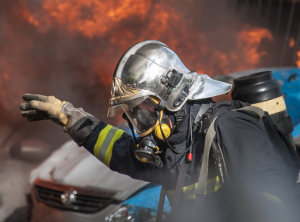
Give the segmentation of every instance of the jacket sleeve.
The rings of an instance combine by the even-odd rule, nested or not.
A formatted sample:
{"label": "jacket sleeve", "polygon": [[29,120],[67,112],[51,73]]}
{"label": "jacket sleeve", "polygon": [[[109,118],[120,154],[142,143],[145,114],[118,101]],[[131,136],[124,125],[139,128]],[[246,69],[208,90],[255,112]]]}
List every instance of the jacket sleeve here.
{"label": "jacket sleeve", "polygon": [[86,112],[81,108],[76,108],[68,102],[63,108],[62,112],[68,116],[69,120],[68,126],[64,127],[64,131],[69,134],[72,138],[79,146],[83,146],[92,154],[112,170],[129,176],[133,178],[155,183],[160,185],[159,174],[161,174],[158,169],[149,164],[145,164],[137,160],[133,155],[134,150],[136,146],[135,142],[132,137],[122,130],[105,123],[97,119],[97,118]]}
{"label": "jacket sleeve", "polygon": [[[277,205],[278,209],[282,206],[286,207],[290,206],[293,201],[293,191],[297,173],[294,166],[286,163],[273,147],[270,141],[263,125],[261,122],[243,113],[230,111],[220,115],[215,123],[215,127],[217,135],[217,140],[220,145],[223,152],[228,170],[229,178],[236,184],[247,191],[259,194],[264,203],[269,202],[270,209],[274,210],[273,205]],[[262,204],[261,209],[268,207]],[[295,177],[294,184],[291,178]]]}

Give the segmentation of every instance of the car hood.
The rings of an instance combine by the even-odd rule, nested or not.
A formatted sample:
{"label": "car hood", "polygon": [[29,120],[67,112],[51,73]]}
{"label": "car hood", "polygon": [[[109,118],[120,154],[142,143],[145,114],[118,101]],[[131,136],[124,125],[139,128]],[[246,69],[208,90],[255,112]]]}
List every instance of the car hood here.
{"label": "car hood", "polygon": [[32,170],[30,177],[30,184],[34,183],[35,179],[42,179],[51,182],[95,190],[95,189],[111,191],[115,191],[114,199],[123,201],[139,189],[149,183],[133,179],[125,175],[112,171],[95,157],[82,147],[78,147],[76,143],[72,141],[68,141],[57,150],[50,155],[45,161],[36,168]]}

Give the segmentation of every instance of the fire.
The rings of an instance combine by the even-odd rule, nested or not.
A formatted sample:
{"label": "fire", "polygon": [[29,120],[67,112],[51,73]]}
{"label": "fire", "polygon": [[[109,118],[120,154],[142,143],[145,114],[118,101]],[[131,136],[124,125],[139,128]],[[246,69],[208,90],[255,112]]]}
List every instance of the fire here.
{"label": "fire", "polygon": [[296,64],[299,69],[300,67],[300,46],[299,49],[297,52],[297,57]]}
{"label": "fire", "polygon": [[289,47],[292,48],[294,47],[295,43],[295,39],[291,37],[289,40]]}
{"label": "fire", "polygon": [[[155,3],[150,0],[143,1],[135,0],[118,0],[106,1],[88,0],[84,1],[80,0],[71,1],[67,0],[44,0],[42,5],[44,13],[31,13],[25,8],[24,13],[27,17],[28,22],[36,26],[39,31],[43,33],[48,32],[51,27],[56,27],[69,30],[71,32],[78,32],[89,38],[93,38],[100,36],[110,35],[110,44],[121,46],[124,51],[129,47],[128,42],[138,42],[147,39],[154,39],[161,40],[178,53],[186,54],[191,62],[187,62],[194,69],[201,73],[205,72],[212,75],[225,73],[238,70],[255,68],[258,65],[261,57],[268,53],[265,51],[258,51],[258,47],[262,39],[266,38],[271,40],[272,36],[269,30],[262,28],[253,27],[246,25],[238,32],[221,28],[214,33],[205,33],[193,26],[190,21],[186,19],[184,14],[176,10],[166,3]],[[236,40],[231,49],[225,50],[212,46],[216,40],[222,41],[222,39],[227,40],[231,38]],[[143,29],[137,31],[134,27],[121,27],[117,28],[122,22],[133,19],[140,21],[143,25]],[[188,54],[182,47],[183,42],[186,48],[190,48]],[[208,57],[201,62],[203,56]]]}
{"label": "fire", "polygon": [[4,59],[3,61],[0,56],[0,72],[2,75],[0,77],[1,81],[0,82],[0,95],[2,99],[3,97],[1,104],[6,110],[9,109],[9,106],[7,98],[7,90],[8,90],[6,86],[9,82],[10,81],[10,77],[7,72],[10,69]]}
{"label": "fire", "polygon": [[243,49],[243,53],[246,58],[247,58],[248,64],[249,65],[247,69],[249,69],[253,68],[258,64],[261,57],[267,54],[267,52],[265,51],[258,51],[258,48],[263,38],[267,39],[272,40],[272,35],[270,31],[264,28],[255,28],[247,26],[245,30],[238,34],[238,45]]}
{"label": "fire", "polygon": [[53,94],[59,98],[77,102],[82,106],[97,112],[102,109],[100,118],[105,118],[111,80],[114,69],[122,54],[132,45],[140,41],[151,39],[162,41],[177,53],[187,67],[200,73],[205,73],[211,76],[263,66],[262,59],[267,56],[267,51],[260,47],[263,41],[272,42],[271,32],[265,28],[241,24],[240,20],[229,13],[225,16],[217,10],[225,10],[215,6],[213,1],[204,1],[188,0],[184,1],[124,0],[42,0],[37,2],[25,0],[17,0],[7,4],[1,3],[0,7],[7,7],[0,12],[2,24],[0,28],[4,36],[0,41],[0,93],[1,97],[0,108],[15,112],[21,96],[25,92],[30,92],[44,94]]}
{"label": "fire", "polygon": [[34,24],[41,30],[48,30],[50,23],[57,22],[66,26],[71,31],[78,31],[89,37],[97,36],[103,36],[108,31],[114,28],[120,21],[134,15],[138,19],[144,19],[145,16],[151,5],[151,0],[142,1],[136,0],[111,0],[107,1],[89,0],[82,1],[78,0],[77,1],[61,0],[45,0],[42,5],[44,10],[49,13],[46,17],[42,16],[40,19],[46,21],[47,27],[39,26],[38,22]]}

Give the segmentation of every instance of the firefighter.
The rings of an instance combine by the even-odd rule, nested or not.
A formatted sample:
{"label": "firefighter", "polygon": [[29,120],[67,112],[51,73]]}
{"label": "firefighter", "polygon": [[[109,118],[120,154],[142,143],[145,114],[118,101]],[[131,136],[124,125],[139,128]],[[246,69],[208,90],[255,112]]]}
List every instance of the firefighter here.
{"label": "firefighter", "polygon": [[[209,175],[206,183],[205,210],[200,210],[198,217],[194,202],[203,156],[205,141],[205,133],[202,122],[198,120],[213,103],[211,97],[228,93],[233,87],[229,84],[214,80],[206,75],[197,73],[186,68],[177,55],[163,43],[156,41],[151,40],[141,42],[131,47],[121,58],[114,72],[109,103],[108,117],[113,117],[122,114],[132,128],[140,136],[129,135],[122,130],[103,122],[80,108],[76,108],[69,102],[62,101],[52,96],[46,96],[34,94],[24,94],[23,98],[26,102],[20,105],[22,116],[27,118],[29,122],[49,119],[61,125],[64,132],[69,134],[76,143],[85,148],[113,171],[128,175],[133,178],[159,184],[163,186],[172,205],[181,216],[176,217],[179,222],[188,216],[183,212],[195,212],[191,218],[196,221],[201,212],[202,221],[253,221],[263,217],[262,221],[268,221],[265,216],[271,215],[273,221],[284,215],[283,210],[289,206],[292,196],[288,191],[293,189],[293,185],[288,176],[289,170],[280,157],[274,150],[261,122],[246,114],[239,112],[228,112],[216,121],[216,136],[227,166],[226,170],[225,183],[213,170],[209,170]],[[176,185],[180,184],[180,195],[179,200],[175,195]],[[263,216],[257,216],[264,210]]]}

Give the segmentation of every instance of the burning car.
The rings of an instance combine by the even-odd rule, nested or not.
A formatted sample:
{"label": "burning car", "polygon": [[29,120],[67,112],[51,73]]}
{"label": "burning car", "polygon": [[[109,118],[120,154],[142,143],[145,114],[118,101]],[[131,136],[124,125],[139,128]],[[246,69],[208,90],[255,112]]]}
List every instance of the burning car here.
{"label": "burning car", "polygon": [[[64,221],[80,222],[97,221],[129,221],[155,221],[157,207],[159,198],[160,186],[137,180],[132,179],[128,176],[113,172],[82,147],[78,147],[73,141],[69,141],[56,151],[40,165],[31,172],[30,178],[32,203],[31,222]],[[170,205],[166,199],[165,209],[166,215],[170,210]]]}

